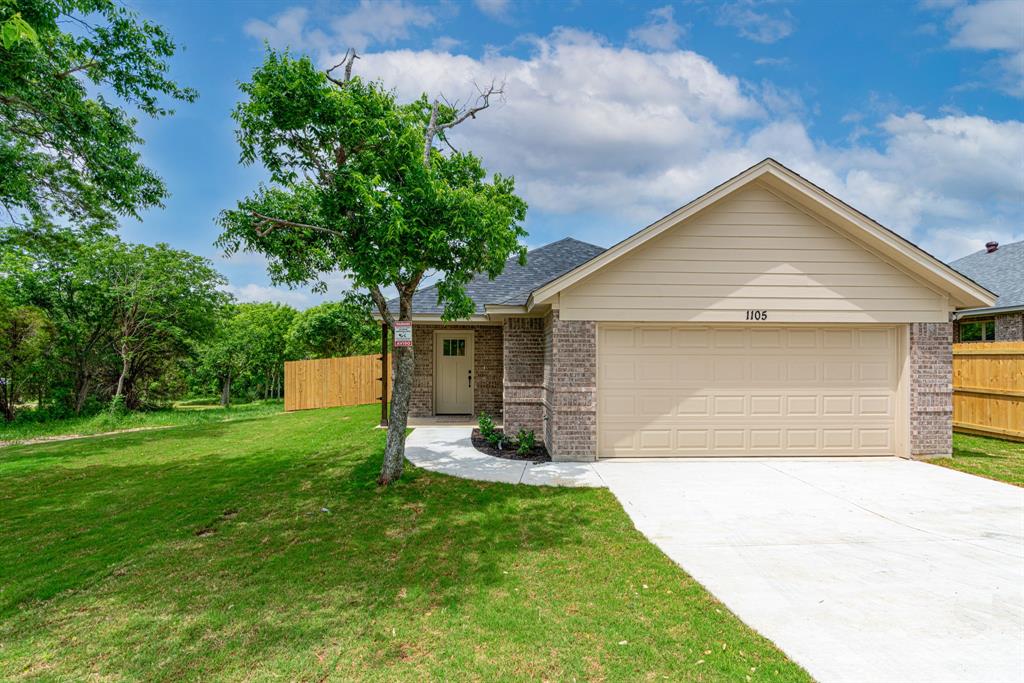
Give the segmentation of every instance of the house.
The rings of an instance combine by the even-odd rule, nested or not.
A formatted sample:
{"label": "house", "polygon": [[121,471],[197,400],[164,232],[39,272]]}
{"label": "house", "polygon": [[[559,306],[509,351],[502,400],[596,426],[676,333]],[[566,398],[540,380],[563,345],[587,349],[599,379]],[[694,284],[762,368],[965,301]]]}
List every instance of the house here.
{"label": "house", "polygon": [[951,262],[950,266],[999,295],[998,299],[992,307],[963,310],[956,313],[955,340],[962,342],[985,341],[1024,341],[1024,241],[1003,245],[989,241],[985,249]]}
{"label": "house", "polygon": [[531,251],[525,268],[511,262],[494,282],[480,276],[469,285],[477,310],[468,320],[443,325],[435,291],[429,286],[415,295],[412,314],[415,367],[411,416],[488,413],[503,416],[505,431],[535,430],[555,460],[591,460],[597,457],[945,455],[951,454],[951,313],[993,305],[993,293],[770,158],[766,159],[609,249],[567,239]]}

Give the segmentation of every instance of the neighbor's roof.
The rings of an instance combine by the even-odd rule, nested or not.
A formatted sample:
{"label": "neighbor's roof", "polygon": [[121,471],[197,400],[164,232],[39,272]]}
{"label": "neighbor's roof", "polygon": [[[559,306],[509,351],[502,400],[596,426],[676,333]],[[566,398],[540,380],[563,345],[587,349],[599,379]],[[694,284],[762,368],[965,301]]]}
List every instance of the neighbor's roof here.
{"label": "neighbor's roof", "polygon": [[[530,250],[527,255],[527,262],[525,266],[520,265],[516,257],[508,260],[502,273],[492,280],[485,274],[477,274],[466,286],[467,295],[475,302],[477,314],[484,314],[484,305],[525,305],[532,291],[603,252],[605,248],[570,238],[564,239]],[[413,297],[413,313],[421,315],[441,315],[444,307],[438,304],[436,286],[431,285],[417,291]],[[399,300],[393,299],[387,303],[390,310],[397,313]]]}
{"label": "neighbor's roof", "polygon": [[976,281],[999,296],[993,308],[1011,308],[1024,306],[1024,240],[1013,243],[1000,245],[996,251],[989,253],[984,249],[953,261],[949,265],[958,271]]}

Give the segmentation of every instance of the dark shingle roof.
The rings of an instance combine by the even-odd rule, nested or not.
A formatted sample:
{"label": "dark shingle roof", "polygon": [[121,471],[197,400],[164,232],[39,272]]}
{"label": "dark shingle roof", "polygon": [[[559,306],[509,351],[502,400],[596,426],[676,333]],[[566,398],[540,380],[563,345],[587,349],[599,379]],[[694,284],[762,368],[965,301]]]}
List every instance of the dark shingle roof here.
{"label": "dark shingle roof", "polygon": [[950,266],[1000,296],[993,308],[1024,306],[1024,241],[999,246],[995,252],[988,253],[985,249],[951,262]]}
{"label": "dark shingle roof", "polygon": [[[524,305],[532,291],[603,252],[605,248],[570,238],[560,240],[528,251],[526,266],[520,266],[516,258],[509,259],[501,275],[491,281],[486,274],[478,274],[466,285],[467,293],[476,305],[476,313],[483,314],[485,304]],[[438,304],[436,287],[432,285],[419,290],[413,295],[413,314],[440,314],[444,309]],[[389,301],[389,309],[396,312],[398,305],[397,298]]]}

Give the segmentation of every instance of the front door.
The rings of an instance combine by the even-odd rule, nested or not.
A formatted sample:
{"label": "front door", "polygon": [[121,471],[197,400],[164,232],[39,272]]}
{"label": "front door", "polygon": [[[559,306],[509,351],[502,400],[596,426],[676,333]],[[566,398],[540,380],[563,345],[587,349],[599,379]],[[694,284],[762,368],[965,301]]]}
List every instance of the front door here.
{"label": "front door", "polygon": [[435,414],[471,414],[473,410],[473,331],[460,331],[446,332],[442,331],[435,334]]}

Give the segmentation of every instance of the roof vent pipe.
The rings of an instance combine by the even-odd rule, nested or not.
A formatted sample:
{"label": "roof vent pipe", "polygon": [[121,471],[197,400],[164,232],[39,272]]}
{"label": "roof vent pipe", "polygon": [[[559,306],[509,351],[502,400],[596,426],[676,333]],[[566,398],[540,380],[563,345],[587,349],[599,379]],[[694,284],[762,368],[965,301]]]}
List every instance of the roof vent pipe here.
{"label": "roof vent pipe", "polygon": [[986,249],[987,253],[992,253],[998,250],[999,243],[995,241],[991,241],[986,243]]}

